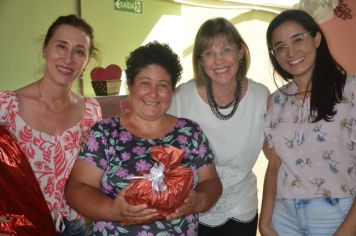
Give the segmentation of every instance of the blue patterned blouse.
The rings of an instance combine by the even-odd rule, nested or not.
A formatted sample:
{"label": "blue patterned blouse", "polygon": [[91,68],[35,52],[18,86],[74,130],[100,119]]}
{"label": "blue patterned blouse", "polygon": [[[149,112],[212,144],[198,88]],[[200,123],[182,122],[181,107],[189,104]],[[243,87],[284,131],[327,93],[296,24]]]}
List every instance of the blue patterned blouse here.
{"label": "blue patterned blouse", "polygon": [[335,105],[335,109],[337,113],[333,118],[333,122],[327,122],[323,120],[313,123],[308,121],[310,106],[310,101],[308,98],[303,101],[294,96],[286,95],[287,94],[295,94],[297,89],[294,82],[290,83],[283,87],[284,93],[278,91],[273,94],[273,102],[265,117],[265,132],[270,144],[281,159],[281,164],[278,175],[277,186],[277,198],[282,199],[311,199],[325,196],[339,198],[353,198],[356,194],[356,77],[349,76],[345,84],[343,100]]}

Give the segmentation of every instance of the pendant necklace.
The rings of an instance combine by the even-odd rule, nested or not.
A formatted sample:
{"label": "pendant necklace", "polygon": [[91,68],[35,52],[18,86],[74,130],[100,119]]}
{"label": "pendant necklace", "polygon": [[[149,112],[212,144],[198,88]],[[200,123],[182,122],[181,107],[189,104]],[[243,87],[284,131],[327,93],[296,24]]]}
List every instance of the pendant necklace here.
{"label": "pendant necklace", "polygon": [[[209,105],[213,113],[218,119],[223,120],[227,120],[231,118],[233,116],[237,109],[240,101],[242,87],[241,89],[241,82],[239,79],[237,82],[236,89],[234,94],[234,98],[231,102],[224,106],[219,106],[215,100],[214,96],[213,95],[211,82],[209,79],[207,89],[207,96]],[[225,115],[220,112],[219,109],[223,109],[227,108],[232,106],[234,106],[233,107],[230,113]]]}
{"label": "pendant necklace", "polygon": [[42,95],[41,91],[40,86],[42,80],[37,83],[38,90],[39,96],[39,97],[41,101],[44,105],[47,111],[52,113],[59,114],[63,113],[68,107],[69,105],[69,103],[71,99],[69,98],[68,97],[66,101],[63,109],[59,111],[53,110],[50,106],[46,101]]}

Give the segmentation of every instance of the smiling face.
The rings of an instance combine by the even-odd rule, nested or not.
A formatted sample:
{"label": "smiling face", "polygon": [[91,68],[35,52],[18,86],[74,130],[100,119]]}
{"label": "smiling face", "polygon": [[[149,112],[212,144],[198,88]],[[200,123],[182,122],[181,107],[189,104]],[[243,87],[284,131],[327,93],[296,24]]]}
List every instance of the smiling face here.
{"label": "smiling face", "polygon": [[72,26],[63,24],[59,26],[43,49],[43,54],[45,61],[46,59],[45,77],[49,77],[55,83],[63,85],[70,84],[82,73],[89,60],[89,56],[90,38],[81,30]]}
{"label": "smiling face", "polygon": [[160,118],[165,114],[169,107],[171,102],[173,91],[172,86],[172,82],[171,77],[167,70],[161,66],[154,64],[145,67],[135,76],[134,80],[133,85],[129,87],[132,110],[133,113],[142,119],[151,121],[156,120]]}
{"label": "smiling face", "polygon": [[279,26],[273,31],[271,40],[275,53],[275,57],[277,61],[283,69],[293,76],[294,79],[300,79],[306,81],[310,78],[314,68],[316,55],[316,51],[320,43],[321,36],[319,32],[316,33],[315,38],[300,25],[295,22],[291,21],[287,21]]}
{"label": "smiling face", "polygon": [[215,83],[225,85],[231,84],[234,81],[236,81],[237,75],[239,68],[239,61],[243,58],[244,52],[243,46],[240,50],[235,44],[228,41],[227,36],[218,36],[210,40],[209,46],[200,56],[200,62],[206,73],[211,79],[213,84]]}

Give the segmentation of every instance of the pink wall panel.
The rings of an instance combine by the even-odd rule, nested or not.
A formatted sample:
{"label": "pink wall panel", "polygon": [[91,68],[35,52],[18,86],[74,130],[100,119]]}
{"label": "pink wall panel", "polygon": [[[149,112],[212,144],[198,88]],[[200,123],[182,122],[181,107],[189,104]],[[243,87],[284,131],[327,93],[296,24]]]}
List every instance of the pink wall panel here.
{"label": "pink wall panel", "polygon": [[339,17],[335,16],[330,20],[326,22],[321,24],[321,26],[328,40],[329,46],[332,52],[336,59],[346,70],[348,74],[352,74],[356,75],[356,0],[343,0],[344,5],[352,11],[350,13],[352,17],[351,19],[343,19]]}

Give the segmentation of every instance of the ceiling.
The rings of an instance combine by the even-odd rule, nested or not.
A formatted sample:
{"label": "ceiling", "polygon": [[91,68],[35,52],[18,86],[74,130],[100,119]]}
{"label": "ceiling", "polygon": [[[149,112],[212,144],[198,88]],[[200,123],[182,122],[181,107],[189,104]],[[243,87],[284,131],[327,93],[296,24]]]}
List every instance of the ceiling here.
{"label": "ceiling", "polygon": [[167,1],[172,1],[177,3],[196,6],[204,7],[223,8],[232,8],[247,4],[250,5],[268,7],[286,8],[290,8],[295,4],[299,3],[299,0],[169,0]]}

